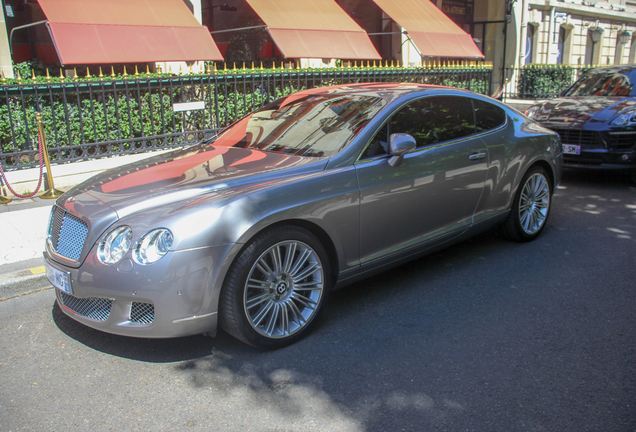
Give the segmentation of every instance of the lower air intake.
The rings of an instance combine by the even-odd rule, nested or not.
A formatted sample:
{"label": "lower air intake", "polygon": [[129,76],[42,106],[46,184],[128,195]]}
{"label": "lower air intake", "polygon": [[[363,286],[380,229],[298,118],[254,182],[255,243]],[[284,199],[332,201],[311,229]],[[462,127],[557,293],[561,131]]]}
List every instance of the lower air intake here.
{"label": "lower air intake", "polygon": [[60,300],[64,306],[70,309],[79,315],[98,321],[104,321],[108,319],[111,309],[112,301],[108,299],[91,297],[89,298],[79,298],[72,296],[58,290]]}
{"label": "lower air intake", "polygon": [[141,324],[151,324],[154,319],[154,305],[149,303],[141,303],[133,302],[132,304],[130,316],[130,321]]}

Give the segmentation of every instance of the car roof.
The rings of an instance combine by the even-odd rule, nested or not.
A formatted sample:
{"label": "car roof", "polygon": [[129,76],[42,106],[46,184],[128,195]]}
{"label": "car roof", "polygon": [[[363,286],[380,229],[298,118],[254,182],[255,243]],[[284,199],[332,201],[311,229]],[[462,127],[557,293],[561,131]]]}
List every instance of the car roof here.
{"label": "car roof", "polygon": [[359,95],[380,97],[389,100],[393,100],[405,95],[413,93],[419,93],[429,91],[441,91],[467,93],[473,97],[474,93],[465,90],[437,85],[414,83],[352,83],[332,86],[314,88],[297,92],[287,96],[286,103],[312,95]]}

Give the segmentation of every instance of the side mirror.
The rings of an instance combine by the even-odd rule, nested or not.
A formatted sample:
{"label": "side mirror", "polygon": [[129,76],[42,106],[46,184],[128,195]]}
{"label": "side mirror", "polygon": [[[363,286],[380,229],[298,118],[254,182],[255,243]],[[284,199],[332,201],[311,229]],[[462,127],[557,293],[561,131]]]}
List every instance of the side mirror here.
{"label": "side mirror", "polygon": [[391,157],[388,162],[393,167],[397,167],[401,165],[404,155],[410,152],[416,148],[416,141],[412,135],[403,133],[390,134],[389,143],[389,153]]}

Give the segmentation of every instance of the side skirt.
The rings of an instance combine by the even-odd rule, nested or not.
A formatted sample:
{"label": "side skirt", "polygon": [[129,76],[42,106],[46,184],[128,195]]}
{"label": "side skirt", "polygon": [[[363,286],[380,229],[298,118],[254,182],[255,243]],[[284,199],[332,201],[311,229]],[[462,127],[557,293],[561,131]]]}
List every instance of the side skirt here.
{"label": "side skirt", "polygon": [[360,266],[359,271],[354,274],[340,274],[338,280],[333,289],[338,289],[359,281],[392,268],[406,263],[465,240],[490,229],[504,222],[508,216],[509,210],[489,218],[475,223],[464,232],[458,235],[454,234],[450,234],[441,238],[437,238],[392,255],[378,259]]}

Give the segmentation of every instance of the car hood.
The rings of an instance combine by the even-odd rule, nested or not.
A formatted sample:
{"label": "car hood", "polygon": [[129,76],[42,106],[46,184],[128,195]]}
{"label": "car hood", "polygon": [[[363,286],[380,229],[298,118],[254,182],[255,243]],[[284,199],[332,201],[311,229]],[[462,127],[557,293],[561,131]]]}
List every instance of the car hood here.
{"label": "car hood", "polygon": [[259,150],[201,144],[187,149],[173,151],[145,159],[141,161],[103,172],[80,184],[61,196],[57,204],[72,209],[74,203],[98,201],[108,206],[117,213],[119,218],[146,209],[190,199],[194,199],[234,188],[241,188],[261,183],[271,182],[299,174],[324,170],[327,162],[327,158],[305,157]]}
{"label": "car hood", "polygon": [[620,113],[636,105],[636,101],[632,98],[614,97],[564,97],[556,99],[544,101],[532,107],[539,107],[532,119],[548,127],[556,127],[579,128],[588,123],[607,124]]}

